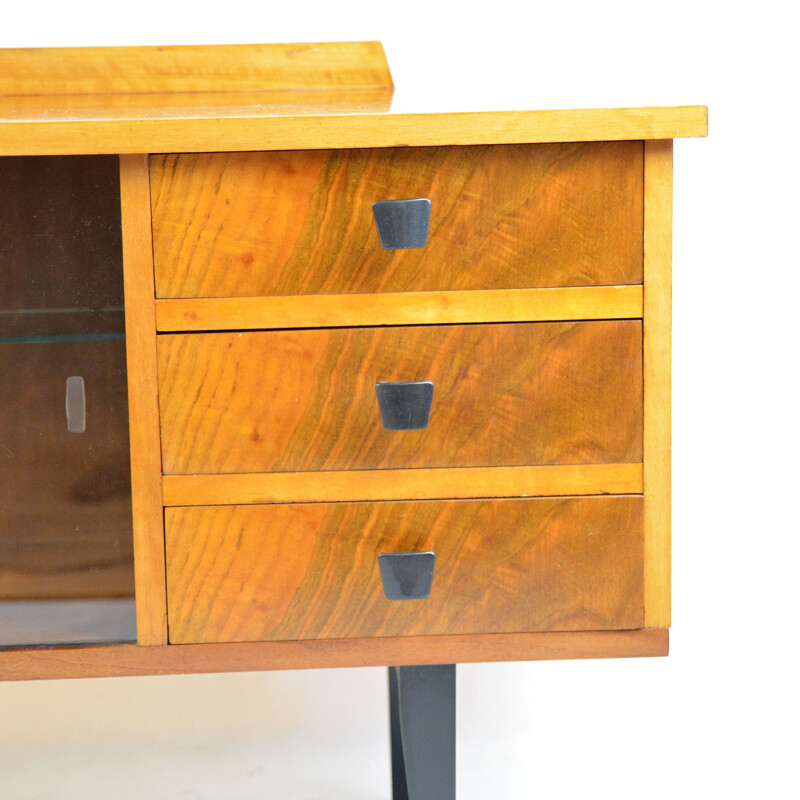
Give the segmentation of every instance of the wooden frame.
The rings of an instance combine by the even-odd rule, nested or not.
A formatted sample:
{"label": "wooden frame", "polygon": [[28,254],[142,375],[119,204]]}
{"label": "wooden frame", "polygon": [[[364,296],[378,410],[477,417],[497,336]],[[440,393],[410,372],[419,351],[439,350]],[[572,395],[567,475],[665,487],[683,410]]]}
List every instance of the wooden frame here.
{"label": "wooden frame", "polygon": [[353,472],[326,472],[193,475],[165,475],[162,480],[164,506],[301,502],[401,500],[489,497],[520,497],[642,493],[642,465],[635,463],[622,464],[572,465],[513,467],[485,467],[426,469],[361,470]]}
{"label": "wooden frame", "polygon": [[88,112],[81,113],[43,114],[32,119],[0,119],[0,155],[14,155],[161,152],[189,152],[303,149],[529,143],[575,141],[606,141],[703,136],[708,128],[705,107],[558,111],[472,112],[443,115],[404,113],[326,113],[321,108],[315,115],[271,115],[261,107],[259,116],[249,116],[238,107],[231,111],[209,104],[201,110],[207,116],[192,116],[173,108],[172,118],[138,112],[114,116]]}
{"label": "wooden frame", "polygon": [[669,635],[668,630],[635,630],[631,631],[604,631],[408,637],[232,644],[175,645],[150,647],[128,645],[81,648],[39,649],[0,652],[0,680],[21,680],[259,671],[296,669],[487,662],[505,660],[547,660],[593,658],[656,657],[668,655]]}
{"label": "wooden frame", "polygon": [[645,514],[644,521],[644,548],[645,626],[649,628],[668,628],[670,623],[671,480],[671,269],[672,247],[672,140],[645,142],[644,263],[644,462],[643,467]]}
{"label": "wooden frame", "polygon": [[490,290],[390,293],[385,294],[164,299],[156,300],[156,323],[160,332],[326,327],[374,325],[376,320],[385,325],[451,324],[641,318],[643,311],[643,287],[638,285]]}
{"label": "wooden frame", "polygon": [[127,354],[131,464],[131,477],[138,643],[142,645],[167,644],[166,587],[161,477],[160,425],[158,403],[154,285],[148,158],[145,154],[120,157],[120,177]]}

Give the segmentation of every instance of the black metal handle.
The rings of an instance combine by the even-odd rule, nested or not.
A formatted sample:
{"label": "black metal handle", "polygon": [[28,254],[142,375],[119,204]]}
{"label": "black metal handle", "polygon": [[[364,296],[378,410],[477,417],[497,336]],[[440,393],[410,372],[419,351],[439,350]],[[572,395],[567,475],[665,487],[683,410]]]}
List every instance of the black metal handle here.
{"label": "black metal handle", "polygon": [[378,560],[384,591],[388,600],[395,600],[425,599],[430,596],[435,562],[435,555],[432,551],[422,552],[383,553],[378,555]]}
{"label": "black metal handle", "polygon": [[421,248],[427,243],[431,206],[431,201],[427,198],[415,198],[411,199],[377,201],[372,204],[372,210],[380,241],[382,247],[387,250]]}
{"label": "black metal handle", "polygon": [[376,386],[376,393],[383,427],[387,430],[394,431],[417,430],[426,428],[429,423],[434,385],[431,381],[400,382],[379,382]]}

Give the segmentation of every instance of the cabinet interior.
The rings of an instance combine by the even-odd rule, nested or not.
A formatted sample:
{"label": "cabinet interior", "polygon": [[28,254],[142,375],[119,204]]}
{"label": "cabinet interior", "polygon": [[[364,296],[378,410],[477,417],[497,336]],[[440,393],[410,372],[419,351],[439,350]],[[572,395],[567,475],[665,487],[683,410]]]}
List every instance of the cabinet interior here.
{"label": "cabinet interior", "polygon": [[136,638],[129,440],[118,156],[32,156],[0,158],[0,195],[6,200],[0,219],[0,646],[132,641]]}

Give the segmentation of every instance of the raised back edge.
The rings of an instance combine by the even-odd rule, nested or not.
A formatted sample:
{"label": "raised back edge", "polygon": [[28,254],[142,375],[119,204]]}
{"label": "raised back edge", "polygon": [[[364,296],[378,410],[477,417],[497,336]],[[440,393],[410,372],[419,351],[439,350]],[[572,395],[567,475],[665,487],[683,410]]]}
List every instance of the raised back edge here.
{"label": "raised back edge", "polygon": [[382,44],[378,42],[337,42],[333,43],[123,47],[0,49],[0,95],[59,95],[253,91],[321,89],[393,89],[393,82]]}

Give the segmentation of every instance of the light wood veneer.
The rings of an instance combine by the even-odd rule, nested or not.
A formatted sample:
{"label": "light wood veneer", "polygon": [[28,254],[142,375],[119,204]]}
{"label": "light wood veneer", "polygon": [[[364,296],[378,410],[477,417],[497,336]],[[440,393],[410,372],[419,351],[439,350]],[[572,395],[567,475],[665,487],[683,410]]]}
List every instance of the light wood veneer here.
{"label": "light wood veneer", "polygon": [[446,324],[642,318],[643,288],[640,284],[621,286],[606,286],[431,292],[413,292],[337,295],[166,299],[156,300],[157,328],[162,332],[391,325]]}
{"label": "light wood veneer", "polygon": [[460,468],[370,470],[318,472],[213,474],[201,475],[163,475],[164,506],[266,503],[494,497],[527,497],[568,495],[641,494],[643,489],[641,463],[566,465]]}

